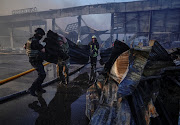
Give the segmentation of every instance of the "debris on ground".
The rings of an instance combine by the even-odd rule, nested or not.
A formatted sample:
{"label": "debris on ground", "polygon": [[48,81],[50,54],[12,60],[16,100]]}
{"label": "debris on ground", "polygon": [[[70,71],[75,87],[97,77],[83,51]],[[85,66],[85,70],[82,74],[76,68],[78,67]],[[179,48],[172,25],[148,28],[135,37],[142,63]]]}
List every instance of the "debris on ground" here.
{"label": "debris on ground", "polygon": [[152,40],[149,46],[147,47],[132,48],[120,54],[113,64],[108,75],[99,75],[96,82],[87,90],[86,97],[86,115],[90,120],[90,124],[95,125],[101,125],[105,124],[112,125],[118,124],[119,125],[129,124],[134,125],[142,125],[167,124],[171,125],[178,124],[179,115],[180,85],[180,66],[174,63],[171,55],[156,41]]}

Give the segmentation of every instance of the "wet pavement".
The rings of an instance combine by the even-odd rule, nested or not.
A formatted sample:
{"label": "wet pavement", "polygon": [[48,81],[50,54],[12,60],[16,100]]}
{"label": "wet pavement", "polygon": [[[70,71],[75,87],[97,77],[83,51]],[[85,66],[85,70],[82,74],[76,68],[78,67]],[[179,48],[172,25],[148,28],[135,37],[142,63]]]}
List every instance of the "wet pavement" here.
{"label": "wet pavement", "polygon": [[[33,68],[28,61],[28,57],[25,55],[0,55],[0,80],[13,76]],[[6,83],[0,86],[0,97],[9,95],[10,94],[21,91],[26,90],[30,87],[32,83],[37,77],[37,73],[38,72],[34,71],[30,73],[20,77],[16,79]],[[56,65],[54,64],[50,64],[46,66],[45,67],[46,75],[46,79],[43,81],[46,82],[56,78]],[[73,72],[72,71],[77,69],[83,65],[76,65],[75,64],[70,66],[69,72]],[[72,78],[71,76],[71,80],[73,80]]]}
{"label": "wet pavement", "polygon": [[25,71],[32,68],[32,67],[28,61],[28,57],[25,55],[17,55],[19,54],[15,55],[5,54],[0,54],[0,80],[2,80],[6,78],[17,74]]}
{"label": "wet pavement", "polygon": [[[34,97],[28,94],[4,103],[0,104],[0,125],[59,125],[85,125],[89,122],[85,115],[86,101],[85,92],[89,86],[88,82],[89,78],[90,66],[89,64],[80,71],[71,76],[70,77],[70,84],[64,86],[64,85],[59,84],[59,82],[54,83],[45,88],[47,92],[43,94],[39,94],[38,97]],[[1,62],[0,62],[1,78],[9,77],[13,74],[20,73],[29,69],[32,68],[28,62],[27,58],[22,56],[13,57],[13,62],[11,56],[0,55]],[[17,79],[4,84],[0,86],[0,97],[6,96],[29,88],[33,81],[37,76],[37,74],[34,70],[33,72],[21,77]],[[56,65],[50,64],[45,68],[47,75],[45,81],[53,80],[56,76],[54,69]],[[82,66],[83,65],[72,65],[70,68],[70,72]],[[14,68],[16,70],[11,70]]]}
{"label": "wet pavement", "polygon": [[0,106],[0,124],[5,125],[32,125],[36,124],[37,125],[68,125],[72,124],[73,125],[78,125],[76,124],[83,125],[88,124],[88,121],[85,115],[85,96],[84,92],[81,87],[65,86],[59,86],[58,87],[56,83],[46,88],[44,88],[48,91],[46,93],[42,95],[38,95],[38,98],[30,96],[31,95],[26,95],[2,104]]}

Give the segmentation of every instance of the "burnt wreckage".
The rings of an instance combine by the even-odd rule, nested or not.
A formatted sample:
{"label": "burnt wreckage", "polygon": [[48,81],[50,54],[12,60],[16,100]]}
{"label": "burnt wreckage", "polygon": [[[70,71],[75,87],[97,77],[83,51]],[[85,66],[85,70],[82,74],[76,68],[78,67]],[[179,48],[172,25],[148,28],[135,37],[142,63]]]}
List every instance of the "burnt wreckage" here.
{"label": "burnt wreckage", "polygon": [[[156,41],[150,41],[148,47],[144,47],[132,48],[126,51],[119,55],[113,64],[111,68],[108,76],[100,75],[97,78],[97,82],[90,86],[86,94],[86,115],[90,120],[90,124],[95,125],[102,125],[106,124],[111,125],[117,124],[122,125],[128,124],[135,125],[152,125],[156,124],[161,125],[171,125],[178,124],[179,112],[180,88],[180,66],[174,63],[171,57],[163,47]],[[103,51],[102,50],[101,55],[102,61],[107,61],[110,55],[111,49]]]}
{"label": "burnt wreckage", "polygon": [[69,45],[69,51],[68,55],[65,55],[65,52],[64,55],[62,55],[59,53],[60,47],[58,44],[57,40],[59,36],[58,34],[50,30],[49,30],[47,34],[47,36],[44,40],[44,41],[46,44],[45,49],[46,47],[46,58],[45,58],[47,62],[49,62],[57,64],[58,58],[58,57],[63,58],[65,58],[62,56],[69,56],[70,58],[70,63],[73,64],[84,64],[88,63],[89,59],[89,52],[88,47],[87,45],[83,45],[79,46],[74,43],[68,39],[67,40],[67,41]]}

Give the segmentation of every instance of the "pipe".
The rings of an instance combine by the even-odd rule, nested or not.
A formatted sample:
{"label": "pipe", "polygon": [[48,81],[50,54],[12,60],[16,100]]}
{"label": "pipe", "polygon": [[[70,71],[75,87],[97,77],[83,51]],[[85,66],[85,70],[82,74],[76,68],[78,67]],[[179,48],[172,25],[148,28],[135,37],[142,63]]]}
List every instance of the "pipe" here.
{"label": "pipe", "polygon": [[[4,103],[10,100],[14,99],[18,97],[29,93],[28,90],[24,90],[10,95],[5,96],[0,98],[0,104]],[[59,78],[56,78],[52,80],[42,84],[42,87],[45,87],[51,84],[52,83],[56,82],[58,79]],[[79,71],[87,65],[86,63],[85,65],[84,65],[76,70],[71,72],[70,74],[69,72],[69,76],[70,76],[74,74]]]}
{"label": "pipe", "polygon": [[[31,72],[35,70],[35,68],[33,68],[31,69],[26,71],[19,74],[13,76],[0,81],[0,85],[1,85],[7,82],[22,76]],[[48,62],[42,65],[44,65],[45,66],[51,63]]]}

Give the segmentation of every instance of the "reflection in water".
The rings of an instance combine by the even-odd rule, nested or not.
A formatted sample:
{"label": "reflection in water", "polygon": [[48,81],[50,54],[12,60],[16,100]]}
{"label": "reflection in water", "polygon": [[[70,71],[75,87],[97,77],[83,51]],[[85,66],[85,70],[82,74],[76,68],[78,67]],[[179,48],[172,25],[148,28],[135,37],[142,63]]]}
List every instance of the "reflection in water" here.
{"label": "reflection in water", "polygon": [[[45,100],[42,96],[42,94],[39,94],[38,97],[38,101],[35,101],[27,106],[39,114],[39,116],[36,120],[35,124],[38,125],[70,125],[72,120],[71,119],[71,104],[79,98],[85,91],[84,89],[87,89],[87,82],[81,78],[83,77],[86,78],[84,73],[82,76],[78,76],[82,79],[79,80],[79,84],[76,83],[76,85],[70,85],[64,86],[66,85],[60,85],[57,87],[57,91],[54,97],[50,102],[47,106],[47,104]],[[79,86],[81,83],[81,87]],[[84,115],[86,114],[81,114]],[[80,78],[76,78],[78,79]]]}
{"label": "reflection in water", "polygon": [[91,69],[91,70],[90,76],[89,83],[94,83],[96,79],[96,69]]}

